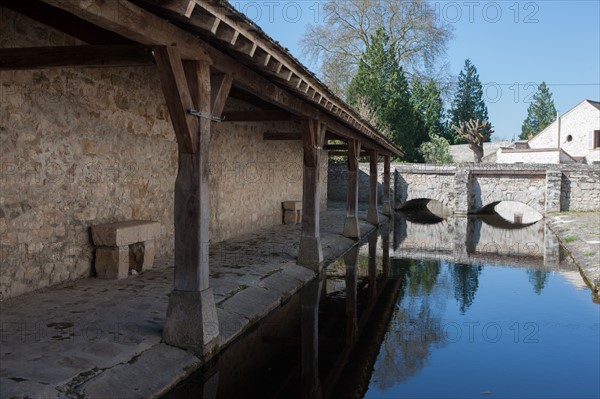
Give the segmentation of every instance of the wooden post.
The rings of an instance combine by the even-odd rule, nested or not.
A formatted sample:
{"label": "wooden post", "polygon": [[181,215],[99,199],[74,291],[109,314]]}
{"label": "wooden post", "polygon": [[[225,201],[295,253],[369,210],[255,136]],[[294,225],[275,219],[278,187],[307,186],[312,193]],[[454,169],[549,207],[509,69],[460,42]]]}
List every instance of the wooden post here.
{"label": "wooden post", "polygon": [[[179,158],[174,197],[175,263],[174,289],[170,295],[163,337],[166,343],[191,350],[202,357],[214,349],[218,343],[219,327],[213,292],[209,285],[209,171],[208,165],[211,136],[213,122],[209,118],[190,116],[189,112],[193,107],[208,116],[214,112],[211,97],[211,87],[210,64],[200,61],[189,62],[184,65],[176,48],[157,47],[155,54],[161,82],[179,145]],[[228,92],[232,81],[229,77],[220,87]]]}
{"label": "wooden post", "polygon": [[391,216],[390,186],[390,156],[385,154],[384,159],[383,187],[382,213],[387,216]]}
{"label": "wooden post", "polygon": [[379,225],[378,198],[378,187],[377,189],[378,181],[378,150],[369,149],[370,163],[370,180],[369,203],[369,207],[367,217],[367,222],[375,225]]}
{"label": "wooden post", "polygon": [[302,122],[303,128],[303,148],[304,154],[303,161],[304,165],[303,170],[303,198],[302,221],[302,230],[298,258],[298,264],[316,271],[320,271],[323,261],[323,257],[320,239],[320,166],[321,152],[323,148],[325,139],[326,126],[317,120],[305,120]]}
{"label": "wooden post", "polygon": [[358,181],[359,165],[358,167],[361,144],[358,140],[348,140],[348,146],[349,150],[348,157],[348,183],[347,206],[347,211],[343,234],[346,237],[356,239],[360,239],[360,230],[358,220]]}

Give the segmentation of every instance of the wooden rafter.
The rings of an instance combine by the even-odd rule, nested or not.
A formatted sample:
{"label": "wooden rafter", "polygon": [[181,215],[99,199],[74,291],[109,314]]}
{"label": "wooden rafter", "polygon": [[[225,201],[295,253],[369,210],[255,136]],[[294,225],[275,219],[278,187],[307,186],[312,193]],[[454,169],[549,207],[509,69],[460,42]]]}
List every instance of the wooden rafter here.
{"label": "wooden rafter", "polygon": [[86,43],[101,45],[115,45],[134,44],[134,41],[126,38],[114,32],[100,27],[74,15],[67,10],[60,9],[44,3],[36,1],[10,0],[1,0],[1,5],[67,34]]}
{"label": "wooden rafter", "polygon": [[0,70],[12,70],[35,69],[58,67],[102,67],[131,66],[154,65],[154,58],[151,52],[147,47],[139,45],[88,45],[82,46],[37,47],[17,48],[6,48],[0,49]]}
{"label": "wooden rafter", "polygon": [[223,115],[223,122],[235,122],[244,121],[248,122],[263,121],[288,121],[294,119],[293,115],[286,111],[276,110],[262,110],[258,111],[252,110],[254,111],[234,111],[228,112]]}

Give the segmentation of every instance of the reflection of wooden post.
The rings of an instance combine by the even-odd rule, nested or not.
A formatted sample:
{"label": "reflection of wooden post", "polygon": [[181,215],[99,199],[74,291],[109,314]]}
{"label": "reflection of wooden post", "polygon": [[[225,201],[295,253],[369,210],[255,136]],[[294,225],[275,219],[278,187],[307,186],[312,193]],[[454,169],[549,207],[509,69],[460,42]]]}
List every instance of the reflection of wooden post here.
{"label": "reflection of wooden post", "polygon": [[324,143],[326,126],[316,120],[305,120],[303,123],[303,142],[304,154],[303,187],[302,229],[298,259],[298,264],[319,272],[323,262],[323,257],[320,239],[320,183],[319,179],[320,157]]}
{"label": "reflection of wooden post", "polygon": [[322,289],[323,279],[323,275],[319,275],[318,277],[307,284],[301,291],[301,304],[302,356],[301,364],[302,370],[302,398],[322,398],[322,391],[319,378],[318,363],[318,320],[320,296]]}
{"label": "reflection of wooden post", "polygon": [[390,156],[385,154],[384,159],[383,186],[382,212],[384,215],[391,216],[390,186]]}
{"label": "reflection of wooden post", "polygon": [[390,244],[389,246],[390,238],[390,225],[391,221],[384,224],[381,229],[382,247],[382,269],[383,277],[387,280],[390,276]]}
{"label": "reflection of wooden post", "polygon": [[346,344],[351,345],[357,338],[358,327],[357,304],[357,266],[359,249],[356,245],[344,256],[344,261],[346,268],[345,282],[346,286]]}
{"label": "reflection of wooden post", "polygon": [[369,254],[368,265],[368,279],[369,283],[368,290],[370,301],[375,299],[376,295],[377,263],[377,242],[378,236],[377,232],[373,232],[368,239],[368,250]]}
{"label": "reflection of wooden post", "polygon": [[378,183],[378,150],[369,150],[370,162],[370,174],[369,179],[370,183],[369,200],[369,207],[367,217],[367,221],[372,224],[377,225],[379,224],[378,203],[377,187]]}
{"label": "reflection of wooden post", "polygon": [[[205,62],[189,62],[184,66],[176,48],[156,47],[154,51],[162,87],[178,142],[179,154],[178,172],[175,184],[174,200],[175,266],[174,289],[170,295],[163,337],[168,344],[189,349],[200,355],[206,355],[218,344],[219,328],[213,293],[209,285],[209,188],[208,167],[212,122],[208,117],[200,117],[189,115],[193,108],[208,116],[222,111],[212,107],[210,65]],[[231,85],[231,77],[223,81],[216,100],[223,100],[216,107],[223,106]]]}
{"label": "reflection of wooden post", "polygon": [[361,146],[360,141],[348,139],[348,144],[349,149],[348,158],[348,183],[347,206],[347,211],[343,234],[346,237],[356,239],[360,238],[360,232],[358,220],[358,181],[360,148]]}

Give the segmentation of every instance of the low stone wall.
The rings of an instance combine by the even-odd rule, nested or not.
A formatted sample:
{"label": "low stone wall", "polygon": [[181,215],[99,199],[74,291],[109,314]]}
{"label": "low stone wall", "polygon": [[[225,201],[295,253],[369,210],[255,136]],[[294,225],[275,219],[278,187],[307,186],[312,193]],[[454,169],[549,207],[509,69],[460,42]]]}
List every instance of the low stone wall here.
{"label": "low stone wall", "polygon": [[566,168],[562,170],[561,210],[562,211],[596,211],[600,210],[600,167],[597,165],[590,165],[584,168]]}
{"label": "low stone wall", "polygon": [[[528,205],[543,215],[549,212],[568,211],[589,211],[600,210],[600,170],[597,165],[576,164],[470,164],[429,165],[425,164],[392,164],[392,199],[397,209],[411,200],[425,198],[439,201],[455,212],[464,213],[475,211],[491,203],[501,201],[517,201]],[[328,195],[330,199],[346,201],[347,192],[347,166],[343,164],[329,165]],[[360,164],[359,201],[368,202],[369,184],[369,164]],[[378,175],[380,194],[382,189],[382,166]]]}
{"label": "low stone wall", "polygon": [[[346,163],[342,164],[330,164],[328,167],[328,172],[327,193],[328,199],[338,201],[346,201],[347,197],[347,181],[348,171]],[[367,163],[362,163],[358,165],[360,170],[359,177],[359,202],[369,202],[369,187],[370,165]],[[380,163],[378,169],[378,202],[382,204],[383,192],[383,163]]]}

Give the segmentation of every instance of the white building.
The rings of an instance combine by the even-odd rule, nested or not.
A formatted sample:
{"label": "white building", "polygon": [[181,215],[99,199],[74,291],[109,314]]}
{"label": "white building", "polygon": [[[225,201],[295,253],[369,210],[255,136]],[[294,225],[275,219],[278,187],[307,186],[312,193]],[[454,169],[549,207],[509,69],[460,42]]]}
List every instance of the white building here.
{"label": "white building", "polygon": [[538,134],[525,142],[517,142],[514,148],[500,148],[497,153],[496,163],[542,163],[546,164],[555,163],[600,163],[600,102],[585,100],[552,123]]}

